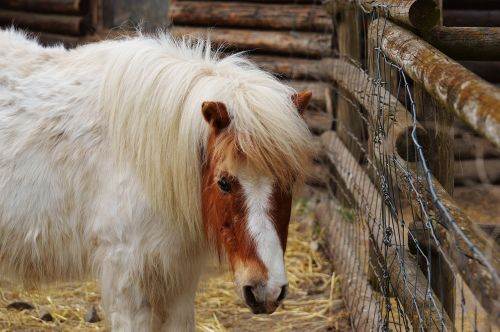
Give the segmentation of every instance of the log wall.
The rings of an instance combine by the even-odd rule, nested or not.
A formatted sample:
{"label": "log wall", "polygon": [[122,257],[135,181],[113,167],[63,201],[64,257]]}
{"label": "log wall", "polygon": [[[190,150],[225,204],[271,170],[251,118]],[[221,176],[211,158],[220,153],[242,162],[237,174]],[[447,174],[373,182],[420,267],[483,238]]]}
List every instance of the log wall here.
{"label": "log wall", "polygon": [[38,37],[41,42],[48,44],[55,44],[62,43],[68,47],[76,46],[84,37],[92,34],[100,28],[101,6],[103,0],[41,0],[37,1],[31,0],[4,0],[0,2],[0,26],[13,26],[29,31]]}
{"label": "log wall", "polygon": [[318,1],[297,1],[293,0],[267,1],[203,1],[173,1],[169,7],[168,18],[172,22],[171,33],[175,36],[188,36],[209,38],[214,45],[222,45],[227,52],[245,51],[253,61],[262,68],[271,72],[281,79],[287,80],[287,83],[297,90],[309,90],[313,92],[312,106],[313,112],[305,117],[314,133],[320,133],[331,128],[332,122],[332,115],[325,112],[327,104],[331,103],[331,90],[329,84],[320,82],[329,79],[325,66],[330,66],[331,48],[332,19]]}

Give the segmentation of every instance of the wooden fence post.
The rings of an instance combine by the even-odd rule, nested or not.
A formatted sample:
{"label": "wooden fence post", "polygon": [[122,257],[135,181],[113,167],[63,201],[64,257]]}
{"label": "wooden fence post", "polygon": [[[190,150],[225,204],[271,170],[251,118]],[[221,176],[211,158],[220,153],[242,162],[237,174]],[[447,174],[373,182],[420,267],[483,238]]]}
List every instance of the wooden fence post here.
{"label": "wooden fence post", "polygon": [[[413,96],[416,108],[417,118],[426,131],[428,136],[425,140],[424,153],[428,167],[447,192],[452,196],[454,184],[454,163],[453,140],[453,115],[448,112],[439,106],[425,90],[418,84],[414,83],[413,92]],[[431,248],[426,252],[427,247],[421,246],[422,250],[429,256],[431,271],[430,279],[432,288],[434,289],[450,318],[453,322],[455,315],[455,278],[452,271],[444,258],[435,250]],[[419,242],[424,238],[418,236],[419,228],[423,228],[422,224],[416,227],[417,232],[416,237]],[[422,230],[422,236],[425,236],[426,231]],[[424,272],[428,267],[422,266]]]}
{"label": "wooden fence post", "polygon": [[[346,6],[340,14],[340,19],[335,25],[337,29],[338,44],[338,51],[340,56],[359,63],[361,59],[361,21],[357,9],[353,6]],[[352,152],[355,157],[359,160],[363,154],[356,140],[362,141],[363,135],[363,123],[361,118],[353,105],[344,96],[338,95],[343,92],[338,92],[336,100],[337,104],[336,116],[337,124],[337,131],[340,138],[344,143]]]}
{"label": "wooden fence post", "polygon": [[[414,82],[413,91],[413,99],[415,103],[416,109],[417,120],[422,124],[428,135],[425,141],[424,152],[428,166],[432,173],[450,195],[453,195],[454,179],[453,123],[454,119],[453,114],[440,107],[421,85]],[[452,270],[442,255],[434,249],[430,248],[427,253],[429,257],[431,272],[430,278],[431,286],[438,296],[452,322],[454,321],[455,315],[455,298],[456,292],[455,288],[456,281]],[[425,232],[419,237],[417,232],[416,237],[418,241],[426,236]],[[442,14],[442,1],[438,0],[438,5]],[[440,15],[440,25],[442,25],[442,15]],[[421,266],[422,270],[425,271],[427,267]],[[424,253],[426,248],[423,246]]]}

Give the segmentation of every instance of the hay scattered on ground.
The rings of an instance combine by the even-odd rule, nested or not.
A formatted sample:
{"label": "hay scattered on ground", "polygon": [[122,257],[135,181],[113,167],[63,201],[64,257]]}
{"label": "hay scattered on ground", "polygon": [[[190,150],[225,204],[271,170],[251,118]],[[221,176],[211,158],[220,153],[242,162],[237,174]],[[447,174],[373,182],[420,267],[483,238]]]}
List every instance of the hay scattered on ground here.
{"label": "hay scattered on ground", "polygon": [[[207,332],[240,331],[349,331],[349,319],[340,294],[338,277],[333,271],[331,265],[321,251],[318,228],[313,227],[313,216],[304,202],[300,201],[294,207],[293,218],[290,228],[286,260],[289,282],[289,295],[283,306],[271,315],[252,315],[236,294],[231,273],[226,272],[214,277],[203,279],[196,300],[197,331]],[[97,323],[86,323],[83,318],[89,305],[95,304],[101,317],[103,312],[99,306],[99,290],[94,282],[60,284],[41,291],[27,291],[6,282],[0,282],[0,329],[4,331],[21,330],[52,331],[105,331],[103,320]],[[7,304],[19,300],[33,304],[36,309],[20,311],[6,309]],[[53,322],[42,321],[38,317],[45,311],[50,312],[54,318]]]}

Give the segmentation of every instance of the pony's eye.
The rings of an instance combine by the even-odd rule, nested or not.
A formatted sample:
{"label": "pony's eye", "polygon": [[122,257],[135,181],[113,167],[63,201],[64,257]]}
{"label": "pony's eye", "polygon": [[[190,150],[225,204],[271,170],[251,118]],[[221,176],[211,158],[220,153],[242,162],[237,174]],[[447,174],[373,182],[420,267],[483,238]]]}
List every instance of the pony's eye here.
{"label": "pony's eye", "polygon": [[231,191],[231,185],[229,181],[224,177],[221,177],[218,181],[217,183],[220,188],[223,192],[228,193]]}

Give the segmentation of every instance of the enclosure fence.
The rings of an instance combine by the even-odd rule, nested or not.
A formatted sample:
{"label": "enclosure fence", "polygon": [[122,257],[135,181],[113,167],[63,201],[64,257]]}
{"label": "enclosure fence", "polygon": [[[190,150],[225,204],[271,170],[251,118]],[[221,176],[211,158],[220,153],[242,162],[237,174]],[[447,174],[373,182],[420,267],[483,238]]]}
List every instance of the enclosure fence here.
{"label": "enclosure fence", "polygon": [[453,121],[457,116],[499,148],[500,144],[500,90],[459,65],[411,31],[427,31],[440,20],[440,8],[431,1],[359,1],[336,0],[325,2],[334,23],[334,55],[327,67],[333,81],[335,93],[334,130],[321,134],[321,162],[329,169],[327,191],[320,194],[316,214],[326,232],[336,268],[343,276],[343,287],[355,330],[414,331],[461,331],[494,330],[500,328],[499,275],[500,257],[496,241],[473,223],[453,199]]}

